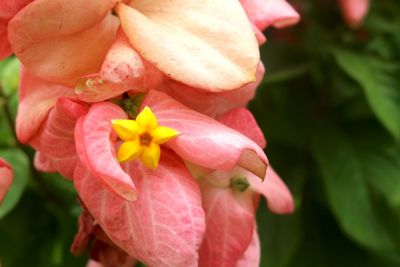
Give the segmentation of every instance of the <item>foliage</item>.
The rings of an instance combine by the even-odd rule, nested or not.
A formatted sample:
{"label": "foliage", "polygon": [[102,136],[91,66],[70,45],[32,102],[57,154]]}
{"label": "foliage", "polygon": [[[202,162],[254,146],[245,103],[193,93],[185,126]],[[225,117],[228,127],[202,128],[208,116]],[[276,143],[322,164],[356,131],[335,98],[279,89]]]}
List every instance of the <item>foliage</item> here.
{"label": "foliage", "polygon": [[302,24],[284,32],[273,30],[267,34],[268,40],[262,51],[267,70],[266,77],[251,108],[255,113],[268,140],[267,155],[279,173],[285,178],[296,198],[297,210],[296,215],[283,217],[270,214],[259,208],[259,226],[262,243],[262,266],[400,266],[399,256],[400,248],[400,208],[399,204],[400,190],[400,155],[399,147],[400,111],[400,56],[399,52],[400,4],[395,1],[375,1],[363,27],[357,30],[350,30],[340,19],[339,9],[332,8],[332,1],[300,1],[302,9]]}

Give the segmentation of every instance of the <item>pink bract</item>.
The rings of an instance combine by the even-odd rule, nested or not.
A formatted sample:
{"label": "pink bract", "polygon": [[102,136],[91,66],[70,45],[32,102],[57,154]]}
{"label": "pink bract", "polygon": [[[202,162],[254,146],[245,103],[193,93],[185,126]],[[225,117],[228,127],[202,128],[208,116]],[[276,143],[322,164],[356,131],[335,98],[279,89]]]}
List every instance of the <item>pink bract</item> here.
{"label": "pink bract", "polygon": [[230,111],[219,117],[218,121],[227,126],[239,132],[248,137],[255,142],[262,148],[266,148],[266,141],[264,135],[262,131],[258,125],[253,115],[248,109],[244,108],[238,108]]}
{"label": "pink bract", "polygon": [[[170,78],[191,86],[209,91],[225,91],[239,88],[255,80],[256,68],[259,62],[259,53],[256,39],[246,15],[237,0],[216,0],[205,4],[201,0],[173,1],[152,0],[148,1],[132,1],[127,5],[115,0],[90,1],[80,0],[35,0],[12,18],[8,25],[8,39],[14,52],[25,66],[41,78],[73,87],[79,78],[99,72],[107,52],[115,40],[118,27],[120,23],[131,44],[140,55]],[[114,7],[118,17],[111,14]]]}
{"label": "pink bract", "polygon": [[7,29],[9,20],[14,16],[24,7],[28,4],[34,0],[5,0],[0,2],[0,60],[1,60],[8,56],[12,54],[12,50],[7,36]]}
{"label": "pink bract", "polygon": [[77,78],[83,75],[96,72],[101,65],[105,54],[114,40],[119,23],[117,18],[111,15],[109,11],[115,5],[116,1],[100,0],[81,1],[69,0],[35,0],[20,12],[9,22],[8,31],[8,37],[13,51],[25,66],[41,78],[73,87]]}
{"label": "pink bract", "polygon": [[184,84],[173,81],[165,81],[158,89],[165,92],[169,95],[183,104],[199,112],[207,115],[211,117],[219,116],[234,108],[246,106],[254,97],[257,88],[264,76],[265,69],[261,61],[257,68],[256,77],[256,81],[238,89],[230,91],[217,93],[203,91],[196,88],[190,87]]}
{"label": "pink bract", "polygon": [[157,69],[141,57],[133,48],[126,36],[124,32],[120,29],[117,35],[117,39],[108,52],[102,65],[100,73],[81,78],[78,82],[75,92],[79,99],[86,102],[100,102],[120,95],[127,91],[131,93],[145,92],[150,88],[154,88],[160,85],[164,79],[164,75]]}
{"label": "pink bract", "polygon": [[258,29],[262,31],[266,29],[267,27],[272,26],[279,28],[281,28],[293,25],[299,22],[300,17],[296,10],[285,0],[240,0],[250,20]]}
{"label": "pink bract", "polygon": [[205,237],[199,252],[200,256],[199,262],[199,266],[210,267],[221,267],[236,266],[237,262],[245,252],[251,241],[253,233],[254,221],[254,209],[252,199],[242,194],[234,192],[230,187],[219,188],[212,185],[205,178],[200,183],[201,187],[203,207],[206,213],[206,223],[207,227]]}
{"label": "pink bract", "polygon": [[6,195],[6,194],[12,183],[13,179],[13,170],[10,164],[2,158],[0,158],[0,204],[1,204]]}
{"label": "pink bract", "polygon": [[116,135],[112,135],[111,119],[126,119],[127,117],[124,111],[116,105],[111,103],[103,102],[93,105],[86,116],[79,119],[75,129],[76,148],[80,159],[82,163],[96,177],[102,181],[122,197],[128,200],[135,200],[137,195],[135,186],[131,178],[127,173],[123,171],[119,163],[116,158],[114,146],[116,141]]}
{"label": "pink bract", "polygon": [[18,139],[22,143],[29,143],[30,139],[35,135],[45,120],[49,112],[54,106],[58,97],[70,94],[74,91],[66,87],[45,81],[35,76],[24,68],[21,68],[21,76],[19,90],[19,103],[16,121],[16,131]]}
{"label": "pink bract", "polygon": [[361,26],[366,15],[367,15],[369,8],[370,4],[370,0],[339,0],[340,5],[344,19],[349,26],[356,28]]}
{"label": "pink bract", "polygon": [[[78,162],[78,156],[75,147],[74,131],[77,120],[88,112],[89,108],[86,104],[80,103],[68,98],[58,98],[55,106],[49,114],[47,120],[43,124],[40,130],[31,141],[30,144],[40,153],[37,157],[36,164],[39,168],[56,170],[64,176],[64,177],[72,179],[75,168]],[[45,158],[47,158],[49,162],[45,162]]]}
{"label": "pink bract", "polygon": [[250,243],[250,244],[245,252],[239,260],[236,265],[236,267],[255,267],[260,265],[261,253],[260,242],[257,230],[257,226],[255,224],[252,239]]}
{"label": "pink bract", "polygon": [[204,214],[201,204],[200,192],[197,185],[186,169],[181,159],[172,152],[163,149],[161,156],[160,165],[156,171],[148,170],[137,162],[131,162],[124,164],[124,170],[130,175],[138,190],[137,200],[132,202],[125,200],[106,188],[100,180],[93,176],[84,168],[77,168],[74,180],[79,195],[90,212],[111,240],[131,256],[140,260],[150,266],[174,266],[178,267],[197,266],[198,257],[197,252],[204,234],[205,228]]}
{"label": "pink bract", "polygon": [[152,90],[147,95],[142,104],[142,107],[149,106],[156,116],[160,124],[174,129],[182,133],[180,136],[168,142],[167,145],[185,160],[197,165],[212,169],[223,170],[231,170],[236,166],[240,166],[252,172],[262,179],[265,175],[268,161],[262,149],[253,141],[236,131],[202,114],[196,112],[176,101],[164,93]]}

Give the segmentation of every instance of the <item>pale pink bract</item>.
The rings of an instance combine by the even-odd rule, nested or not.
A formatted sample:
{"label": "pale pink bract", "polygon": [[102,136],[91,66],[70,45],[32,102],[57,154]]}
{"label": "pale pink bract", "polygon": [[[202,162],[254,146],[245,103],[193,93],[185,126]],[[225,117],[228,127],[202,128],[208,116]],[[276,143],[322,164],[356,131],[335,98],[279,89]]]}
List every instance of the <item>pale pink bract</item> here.
{"label": "pale pink bract", "polygon": [[7,192],[11,185],[13,180],[13,170],[11,166],[8,162],[1,158],[0,159],[0,204],[1,204],[5,197],[7,193]]}

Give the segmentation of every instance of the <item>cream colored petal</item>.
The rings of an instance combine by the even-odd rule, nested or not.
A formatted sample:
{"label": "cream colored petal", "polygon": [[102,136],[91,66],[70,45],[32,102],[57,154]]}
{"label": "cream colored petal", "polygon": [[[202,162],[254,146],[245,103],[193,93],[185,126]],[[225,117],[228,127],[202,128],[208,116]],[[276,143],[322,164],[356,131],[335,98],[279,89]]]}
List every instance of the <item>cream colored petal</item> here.
{"label": "cream colored petal", "polygon": [[129,6],[119,3],[116,8],[123,29],[133,46],[143,58],[153,64],[170,78],[191,86],[209,91],[224,91],[239,88],[255,80],[256,69],[260,59],[258,45],[250,23],[243,9],[238,0],[214,0],[210,1],[188,0],[145,0],[147,1],[131,1]]}

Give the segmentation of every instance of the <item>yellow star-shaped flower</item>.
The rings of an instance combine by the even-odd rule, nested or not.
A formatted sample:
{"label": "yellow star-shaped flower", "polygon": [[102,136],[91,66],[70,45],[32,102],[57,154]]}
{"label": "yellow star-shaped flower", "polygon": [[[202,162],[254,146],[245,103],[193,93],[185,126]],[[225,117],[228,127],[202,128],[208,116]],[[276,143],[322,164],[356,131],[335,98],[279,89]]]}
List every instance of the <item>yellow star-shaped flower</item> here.
{"label": "yellow star-shaped flower", "polygon": [[152,170],[157,168],[160,157],[160,144],[165,143],[171,139],[177,137],[180,133],[173,129],[168,127],[158,125],[157,119],[149,107],[146,106],[137,116],[136,120],[120,119],[112,120],[112,127],[122,141],[124,141],[119,148],[117,152],[117,158],[120,162],[124,162],[130,160],[140,159],[143,165]]}

